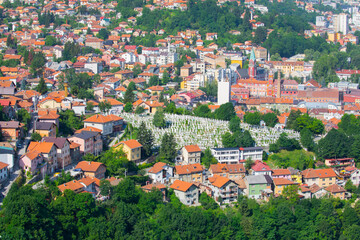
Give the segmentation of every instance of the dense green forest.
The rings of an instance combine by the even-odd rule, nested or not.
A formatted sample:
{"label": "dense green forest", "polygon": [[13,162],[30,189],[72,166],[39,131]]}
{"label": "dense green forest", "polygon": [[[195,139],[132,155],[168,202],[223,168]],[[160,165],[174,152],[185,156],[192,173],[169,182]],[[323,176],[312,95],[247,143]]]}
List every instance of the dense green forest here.
{"label": "dense green forest", "polygon": [[4,201],[3,209],[1,213],[0,233],[3,239],[257,239],[360,239],[360,205],[358,201],[353,207],[347,202],[336,199],[325,199],[299,200],[290,190],[285,199],[281,197],[260,205],[255,201],[241,196],[235,206],[222,209],[210,198],[203,193],[200,198],[201,206],[197,207],[187,207],[181,204],[172,192],[168,191],[169,202],[163,202],[162,195],[159,191],[145,193],[137,187],[128,179],[124,179],[117,187],[112,187],[108,184],[102,184],[101,191],[106,192],[111,192],[111,199],[102,203],[96,202],[89,193],[76,194],[68,190],[62,196],[55,187],[45,187],[34,190],[29,186],[19,187],[16,183]]}

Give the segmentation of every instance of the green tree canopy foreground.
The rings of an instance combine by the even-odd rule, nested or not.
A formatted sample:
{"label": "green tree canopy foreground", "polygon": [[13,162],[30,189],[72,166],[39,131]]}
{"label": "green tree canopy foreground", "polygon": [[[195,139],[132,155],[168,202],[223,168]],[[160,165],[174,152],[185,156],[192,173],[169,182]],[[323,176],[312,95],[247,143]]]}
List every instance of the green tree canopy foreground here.
{"label": "green tree canopy foreground", "polygon": [[360,202],[351,205],[338,199],[309,199],[299,200],[296,196],[296,192],[291,188],[285,190],[286,196],[272,199],[268,202],[260,204],[253,200],[240,195],[237,205],[221,209],[210,197],[203,193],[200,197],[201,206],[195,207],[188,207],[181,204],[172,190],[168,190],[167,195],[170,201],[164,204],[162,193],[157,190],[147,193],[143,192],[130,178],[125,178],[116,186],[100,182],[102,192],[106,194],[111,193],[110,199],[104,202],[97,201],[88,193],[81,193],[77,194],[69,190],[62,193],[56,188],[41,187],[34,189],[29,185],[21,186],[15,183],[4,200],[1,213],[0,223],[0,235],[5,239],[135,239],[262,239],[360,239],[359,223],[360,215]]}

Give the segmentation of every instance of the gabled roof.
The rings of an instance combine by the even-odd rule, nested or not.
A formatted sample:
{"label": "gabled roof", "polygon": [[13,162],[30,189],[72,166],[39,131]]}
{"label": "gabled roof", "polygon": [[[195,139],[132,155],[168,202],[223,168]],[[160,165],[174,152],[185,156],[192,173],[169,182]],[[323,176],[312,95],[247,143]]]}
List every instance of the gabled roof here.
{"label": "gabled roof", "polygon": [[232,174],[245,173],[246,171],[243,164],[224,164],[219,163],[215,164],[211,164],[210,166],[210,170],[213,174],[226,172],[227,173]]}
{"label": "gabled roof", "polygon": [[202,172],[205,169],[198,163],[194,164],[184,165],[179,165],[175,166],[175,170],[177,174],[182,175],[184,175],[189,174]]}
{"label": "gabled roof", "polygon": [[273,181],[274,185],[278,186],[285,185],[293,185],[298,184],[285,178],[273,178]]}
{"label": "gabled roof", "polygon": [[339,193],[346,192],[346,190],[340,186],[336,185],[338,184],[335,184],[331,185],[324,189],[327,191],[331,193]]}
{"label": "gabled roof", "polygon": [[50,142],[30,142],[30,143],[27,150],[29,151],[33,151],[35,150],[41,153],[50,153],[51,150],[54,145],[54,143]]}
{"label": "gabled roof", "polygon": [[160,183],[155,183],[151,184],[148,184],[140,188],[142,188],[142,189],[150,191],[151,190],[154,188],[159,189],[159,190],[166,189],[166,186],[164,184]]}
{"label": "gabled roof", "polygon": [[307,169],[303,171],[302,172],[303,177],[307,179],[310,178],[322,178],[335,177],[337,176],[333,169],[329,168],[330,169]]}
{"label": "gabled roof", "polygon": [[0,162],[0,170],[1,170],[8,167],[10,165],[3,162]]}
{"label": "gabled roof", "polygon": [[34,123],[36,124],[36,130],[51,130],[52,126],[55,125],[54,123],[50,122],[38,122]]}
{"label": "gabled roof", "polygon": [[252,170],[256,172],[271,171],[272,171],[270,167],[265,163],[260,161],[258,161],[253,167],[252,165]]}
{"label": "gabled roof", "polygon": [[208,179],[211,184],[216,187],[221,188],[226,184],[231,181],[231,180],[225,177],[217,175],[212,176],[214,177],[209,177]]}
{"label": "gabled roof", "polygon": [[168,165],[167,164],[162,162],[159,162],[153,165],[153,166],[149,171],[149,173],[157,173],[163,170],[164,166]]}
{"label": "gabled roof", "polygon": [[83,189],[85,187],[84,185],[79,182],[81,181],[74,180],[60,185],[58,187],[61,192],[64,192],[66,190],[70,190],[75,191],[79,189]]}
{"label": "gabled roof", "polygon": [[111,122],[111,118],[110,120],[108,117],[101,114],[97,114],[95,115],[94,115],[84,120],[84,122],[100,123],[104,123]]}
{"label": "gabled roof", "polygon": [[198,145],[186,145],[188,146],[184,146],[184,147],[188,153],[201,152],[201,150]]}
{"label": "gabled roof", "polygon": [[119,142],[123,144],[124,144],[130,148],[131,149],[139,148],[143,146],[137,141],[138,140],[132,139],[130,140]]}
{"label": "gabled roof", "polygon": [[291,173],[289,169],[273,169],[272,172],[273,172],[272,175],[273,176],[290,175],[291,175]]}
{"label": "gabled roof", "polygon": [[61,137],[44,137],[43,140],[45,142],[51,142],[55,144],[55,145],[58,149],[62,149],[66,143],[66,142],[70,142],[65,138]]}
{"label": "gabled roof", "polygon": [[78,163],[75,168],[78,168],[85,172],[95,172],[102,166],[104,166],[104,164],[99,162],[92,162],[86,161],[82,161]]}
{"label": "gabled roof", "polygon": [[189,190],[192,185],[197,186],[192,183],[187,182],[179,180],[175,180],[173,184],[169,187],[171,188],[175,190],[176,190],[180,191],[185,192]]}

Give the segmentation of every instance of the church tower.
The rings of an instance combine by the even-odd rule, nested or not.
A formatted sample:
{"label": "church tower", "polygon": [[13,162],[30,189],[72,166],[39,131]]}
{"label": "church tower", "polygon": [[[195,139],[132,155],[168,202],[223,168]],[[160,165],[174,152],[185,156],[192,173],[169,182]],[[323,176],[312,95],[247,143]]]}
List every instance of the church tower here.
{"label": "church tower", "polygon": [[256,68],[255,63],[256,65],[256,59],[254,51],[254,49],[252,49],[249,62],[249,66],[248,70],[249,78],[255,78],[256,74]]}

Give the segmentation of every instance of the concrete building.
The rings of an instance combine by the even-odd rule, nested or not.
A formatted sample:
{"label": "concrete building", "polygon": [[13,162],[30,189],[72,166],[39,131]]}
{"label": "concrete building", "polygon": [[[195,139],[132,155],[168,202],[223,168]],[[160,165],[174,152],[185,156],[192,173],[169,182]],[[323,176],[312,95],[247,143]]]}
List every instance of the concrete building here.
{"label": "concrete building", "polygon": [[336,15],[334,19],[334,29],[336,33],[339,32],[340,32],[345,35],[348,33],[349,29],[348,17],[347,14],[343,13]]}
{"label": "concrete building", "polygon": [[199,191],[197,186],[192,183],[187,182],[179,180],[175,180],[173,184],[169,187],[173,189],[175,194],[183,204],[188,205],[198,204],[199,195]]}
{"label": "concrete building", "polygon": [[223,79],[223,80],[218,82],[218,91],[217,95],[218,101],[218,105],[221,105],[230,102],[231,90],[231,84],[228,79]]}

